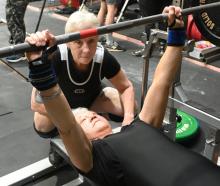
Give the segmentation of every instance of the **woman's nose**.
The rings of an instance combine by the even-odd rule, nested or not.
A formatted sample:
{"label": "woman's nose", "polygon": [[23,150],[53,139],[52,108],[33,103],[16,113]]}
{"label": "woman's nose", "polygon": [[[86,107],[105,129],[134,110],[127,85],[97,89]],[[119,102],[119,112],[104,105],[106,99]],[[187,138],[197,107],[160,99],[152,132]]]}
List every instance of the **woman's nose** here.
{"label": "woman's nose", "polygon": [[86,42],[84,44],[83,42],[82,50],[83,48],[83,52],[89,52],[90,50],[89,46]]}

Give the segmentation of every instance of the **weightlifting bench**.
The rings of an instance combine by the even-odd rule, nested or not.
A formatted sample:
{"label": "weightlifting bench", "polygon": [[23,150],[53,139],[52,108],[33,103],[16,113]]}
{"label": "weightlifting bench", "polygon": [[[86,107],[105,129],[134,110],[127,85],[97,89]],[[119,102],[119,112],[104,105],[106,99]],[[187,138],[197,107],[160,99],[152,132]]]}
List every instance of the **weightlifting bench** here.
{"label": "weightlifting bench", "polygon": [[[79,174],[71,162],[65,147],[60,137],[59,136],[52,139],[51,139],[50,143],[51,147],[51,153],[49,157],[50,161],[50,162],[54,162],[52,164],[56,165],[61,163],[62,160],[66,162],[72,166],[75,173],[78,174],[78,178],[77,178],[71,182],[71,185],[75,186],[79,185],[85,181],[86,180],[89,185],[90,183],[90,186],[98,186],[97,184],[91,181]],[[112,130],[114,134],[120,131],[121,127],[117,127]]]}
{"label": "weightlifting bench", "polygon": [[78,172],[71,162],[66,150],[66,149],[60,137],[56,137],[52,139],[51,139],[50,143],[51,147],[51,150],[49,155],[49,159],[51,163],[55,166],[63,162],[67,163],[72,166],[73,170],[73,174],[76,174],[75,179],[74,179],[69,183],[67,183],[73,185],[71,186],[76,186],[80,185],[86,181],[86,183],[88,183],[88,186],[97,186],[96,184],[90,181],[88,182],[88,180],[86,179],[80,174]]}

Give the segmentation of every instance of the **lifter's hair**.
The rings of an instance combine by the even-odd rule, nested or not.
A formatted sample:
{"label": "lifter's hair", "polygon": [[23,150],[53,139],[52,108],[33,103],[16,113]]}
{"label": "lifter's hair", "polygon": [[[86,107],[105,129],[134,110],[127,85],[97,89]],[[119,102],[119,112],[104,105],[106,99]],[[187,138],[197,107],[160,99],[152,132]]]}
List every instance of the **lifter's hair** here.
{"label": "lifter's hair", "polygon": [[72,109],[72,113],[75,115],[79,115],[84,116],[88,114],[89,110],[87,108],[83,107],[77,107],[79,108]]}
{"label": "lifter's hair", "polygon": [[66,24],[65,29],[65,33],[71,33],[82,29],[93,28],[100,26],[98,19],[96,15],[86,10],[81,10],[83,11],[77,11],[71,14],[71,15],[67,21]]}

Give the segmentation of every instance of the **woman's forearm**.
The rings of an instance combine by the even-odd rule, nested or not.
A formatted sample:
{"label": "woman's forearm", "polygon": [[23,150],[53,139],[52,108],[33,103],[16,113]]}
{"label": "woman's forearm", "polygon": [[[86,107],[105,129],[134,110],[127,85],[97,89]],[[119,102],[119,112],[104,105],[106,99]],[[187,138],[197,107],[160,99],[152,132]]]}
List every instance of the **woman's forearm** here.
{"label": "woman's forearm", "polygon": [[130,124],[131,121],[133,121],[135,113],[134,114],[136,106],[135,101],[135,97],[133,85],[130,82],[130,86],[124,90],[121,94],[121,97],[124,110],[124,119],[122,123],[122,125],[125,124]]}
{"label": "woman's forearm", "polygon": [[158,65],[155,72],[153,81],[157,81],[161,83],[159,84],[166,84],[169,86],[170,86],[174,79],[179,68],[181,64],[182,56],[182,51],[183,47],[181,46],[179,47],[167,46],[167,48]]}

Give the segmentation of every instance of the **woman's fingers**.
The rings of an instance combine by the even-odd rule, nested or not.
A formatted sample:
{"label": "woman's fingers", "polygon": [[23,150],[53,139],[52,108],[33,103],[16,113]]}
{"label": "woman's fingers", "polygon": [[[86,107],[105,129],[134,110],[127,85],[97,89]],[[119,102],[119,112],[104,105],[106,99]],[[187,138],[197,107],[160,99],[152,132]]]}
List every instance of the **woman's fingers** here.
{"label": "woman's fingers", "polygon": [[163,14],[167,14],[168,18],[168,26],[173,27],[183,27],[184,25],[182,18],[182,13],[181,15],[182,9],[180,7],[172,6],[168,6],[164,8],[163,13]]}
{"label": "woman's fingers", "polygon": [[45,35],[47,39],[48,44],[47,42],[47,44],[50,46],[51,46],[55,45],[56,41],[55,37],[52,33],[47,30],[45,31]]}
{"label": "woman's fingers", "polygon": [[47,44],[47,40],[46,36],[44,32],[36,32],[35,36],[34,34],[34,38],[36,41],[36,46],[45,46]]}
{"label": "woman's fingers", "polygon": [[30,36],[25,39],[25,41],[33,45],[40,46],[44,46],[48,44],[48,45],[53,44],[55,43],[55,39],[54,35],[47,30],[46,30],[39,32],[39,31],[35,33],[30,34]]}

